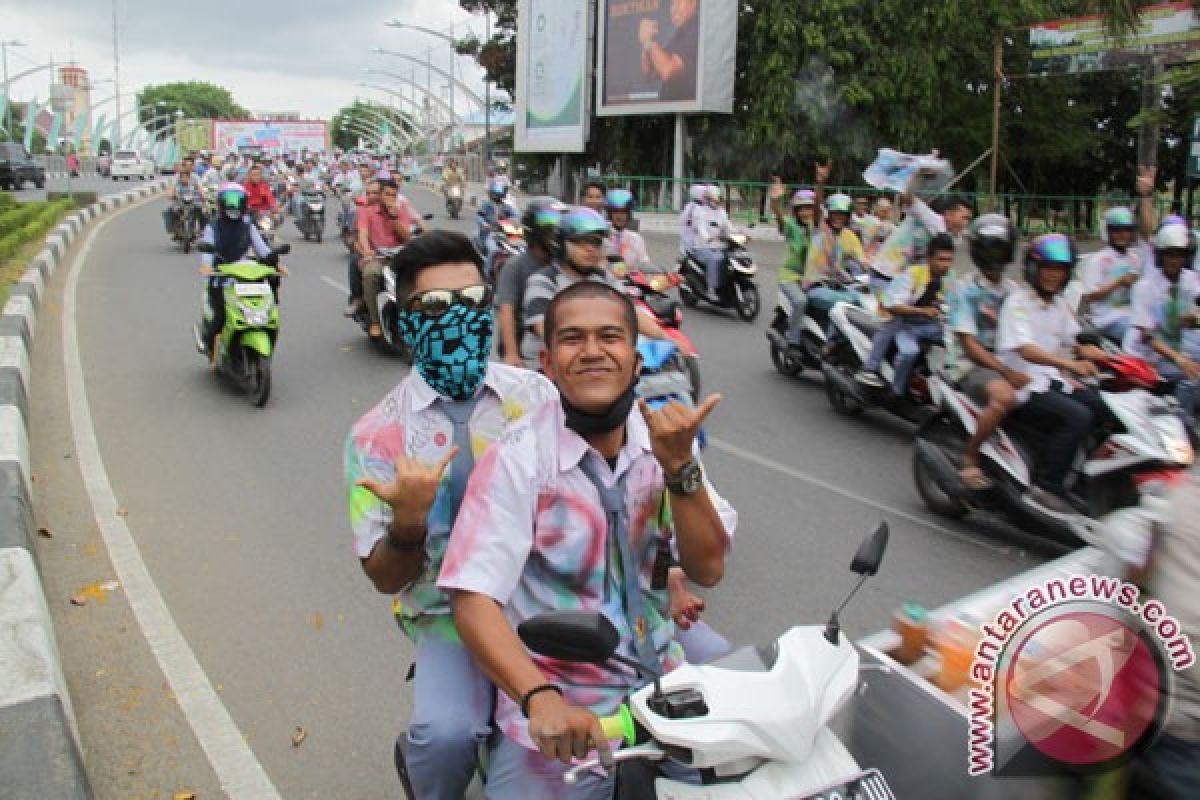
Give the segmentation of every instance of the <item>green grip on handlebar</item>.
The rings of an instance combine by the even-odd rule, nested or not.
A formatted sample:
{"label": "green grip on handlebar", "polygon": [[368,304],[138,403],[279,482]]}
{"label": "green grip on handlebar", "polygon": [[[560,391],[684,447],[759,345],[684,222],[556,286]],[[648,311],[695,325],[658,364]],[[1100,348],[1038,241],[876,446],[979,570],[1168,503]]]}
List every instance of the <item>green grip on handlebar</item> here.
{"label": "green grip on handlebar", "polygon": [[600,718],[600,724],[607,740],[620,739],[629,746],[636,744],[636,731],[633,718],[628,706],[623,704],[616,714]]}

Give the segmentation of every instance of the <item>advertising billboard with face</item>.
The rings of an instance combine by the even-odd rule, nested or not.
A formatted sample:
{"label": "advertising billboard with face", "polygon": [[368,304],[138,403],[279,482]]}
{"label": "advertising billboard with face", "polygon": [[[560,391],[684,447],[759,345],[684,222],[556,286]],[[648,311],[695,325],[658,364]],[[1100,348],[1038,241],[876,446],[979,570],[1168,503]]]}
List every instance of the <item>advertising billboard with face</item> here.
{"label": "advertising billboard with face", "polygon": [[731,112],[737,41],[737,4],[732,0],[598,0],[599,62],[597,89],[597,113],[601,116],[682,112]]}
{"label": "advertising billboard with face", "polygon": [[520,0],[518,4],[516,87],[515,149],[519,152],[584,152],[586,144],[589,114],[590,34],[590,0]]}

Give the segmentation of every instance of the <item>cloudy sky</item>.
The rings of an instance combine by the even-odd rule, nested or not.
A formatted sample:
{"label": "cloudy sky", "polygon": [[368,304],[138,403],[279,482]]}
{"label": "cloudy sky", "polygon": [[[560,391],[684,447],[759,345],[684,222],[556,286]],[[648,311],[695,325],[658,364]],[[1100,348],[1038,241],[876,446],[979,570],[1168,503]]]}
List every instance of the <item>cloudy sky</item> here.
{"label": "cloudy sky", "polygon": [[[463,36],[468,26],[482,34],[484,21],[461,10],[455,0],[263,0],[209,0],[203,3],[171,2],[167,0],[0,0],[1,38],[23,41],[26,46],[7,50],[10,76],[40,63],[74,60],[96,81],[113,78],[112,7],[117,7],[122,92],[135,91],[146,84],[201,79],[227,87],[241,105],[253,111],[297,111],[310,118],[327,118],[357,95],[385,98],[380,92],[355,86],[361,80],[388,85],[389,78],[363,74],[362,68],[369,66],[411,76],[412,62],[369,52],[377,46],[423,58],[431,44],[433,65],[447,71],[452,60],[449,45],[423,33],[384,26],[385,20],[394,19],[447,32]],[[12,96],[21,100],[49,95],[45,73],[14,83]],[[460,79],[482,93],[480,72],[469,58],[458,57]],[[111,84],[96,87],[93,101],[112,94]],[[416,82],[426,86],[425,70],[417,67]],[[460,95],[455,105],[462,114],[470,108]],[[434,73],[434,92],[446,81]]]}

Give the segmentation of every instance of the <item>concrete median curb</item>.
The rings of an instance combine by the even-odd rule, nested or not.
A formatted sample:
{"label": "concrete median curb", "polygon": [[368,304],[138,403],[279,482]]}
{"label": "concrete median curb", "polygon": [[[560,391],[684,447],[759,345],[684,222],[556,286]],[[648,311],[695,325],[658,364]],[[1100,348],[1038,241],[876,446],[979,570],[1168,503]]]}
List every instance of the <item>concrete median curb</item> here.
{"label": "concrete median curb", "polygon": [[46,236],[44,249],[33,258],[23,277],[14,286],[0,316],[0,775],[4,775],[1,796],[15,800],[93,798],[85,767],[75,719],[60,662],[52,620],[42,584],[35,545],[37,535],[33,513],[33,481],[28,430],[32,353],[38,314],[48,282],[68,254],[70,246],[96,218],[162,191],[167,182],[162,179],[103,199],[68,216]]}

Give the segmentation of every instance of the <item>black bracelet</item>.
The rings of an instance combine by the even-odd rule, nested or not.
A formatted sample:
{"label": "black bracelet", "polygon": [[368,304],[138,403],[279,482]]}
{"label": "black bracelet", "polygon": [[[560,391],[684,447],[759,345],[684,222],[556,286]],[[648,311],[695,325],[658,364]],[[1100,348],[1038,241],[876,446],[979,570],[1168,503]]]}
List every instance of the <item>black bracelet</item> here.
{"label": "black bracelet", "polygon": [[523,715],[528,719],[529,713],[529,705],[534,696],[542,692],[551,691],[555,692],[562,698],[563,692],[561,688],[554,684],[546,683],[537,686],[525,693],[521,699],[520,706]]}
{"label": "black bracelet", "polygon": [[425,544],[425,538],[423,535],[420,539],[404,541],[397,540],[389,533],[385,537],[388,547],[396,551],[404,553],[410,553],[423,552]]}

